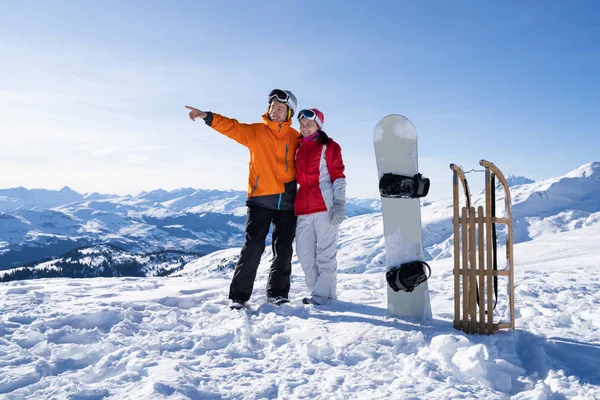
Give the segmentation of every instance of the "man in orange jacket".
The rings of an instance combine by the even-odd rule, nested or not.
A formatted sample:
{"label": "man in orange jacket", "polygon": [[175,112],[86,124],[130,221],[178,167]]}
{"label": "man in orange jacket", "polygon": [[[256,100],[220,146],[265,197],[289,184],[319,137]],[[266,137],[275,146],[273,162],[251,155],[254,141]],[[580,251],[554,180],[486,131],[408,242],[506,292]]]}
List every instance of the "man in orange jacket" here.
{"label": "man in orange jacket", "polygon": [[250,153],[247,202],[246,239],[241,251],[240,258],[236,266],[229,293],[230,305],[231,309],[241,309],[250,298],[261,257],[265,247],[265,240],[272,222],[273,226],[272,242],[273,258],[267,284],[267,296],[269,302],[278,305],[289,301],[292,249],[297,219],[294,212],[294,203],[296,192],[296,172],[294,159],[300,140],[299,133],[290,125],[298,103],[295,97],[289,90],[276,89],[270,92],[267,113],[262,116],[263,121],[259,123],[245,124],[212,112],[207,112],[188,106],[190,119],[194,121],[198,118],[203,119],[207,125],[248,148]]}

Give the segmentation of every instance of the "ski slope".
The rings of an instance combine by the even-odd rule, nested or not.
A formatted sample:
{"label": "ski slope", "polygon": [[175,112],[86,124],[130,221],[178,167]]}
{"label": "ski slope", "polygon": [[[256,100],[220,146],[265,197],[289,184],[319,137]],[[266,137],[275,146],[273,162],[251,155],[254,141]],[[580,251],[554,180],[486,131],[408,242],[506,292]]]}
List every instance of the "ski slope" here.
{"label": "ski slope", "polygon": [[307,293],[299,265],[295,261],[290,305],[279,307],[265,304],[265,284],[270,252],[265,253],[251,302],[252,312],[233,312],[226,308],[231,267],[238,249],[225,250],[211,259],[190,263],[177,278],[107,278],[19,281],[0,285],[0,398],[15,399],[275,399],[385,399],[389,398],[450,399],[454,398],[521,399],[600,398],[600,268],[600,224],[544,237],[515,246],[517,331],[501,331],[492,336],[466,335],[452,328],[453,296],[452,259],[433,261],[430,285],[434,318],[428,323],[387,317],[380,222],[362,216],[345,221],[340,246],[339,301],[321,307],[301,305],[300,300]]}

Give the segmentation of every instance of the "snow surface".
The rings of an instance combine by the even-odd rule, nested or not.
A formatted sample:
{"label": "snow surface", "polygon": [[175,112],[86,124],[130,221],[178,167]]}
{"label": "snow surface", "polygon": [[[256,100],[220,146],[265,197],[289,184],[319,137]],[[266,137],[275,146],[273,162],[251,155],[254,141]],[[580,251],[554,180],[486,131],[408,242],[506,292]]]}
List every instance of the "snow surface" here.
{"label": "snow surface", "polygon": [[377,124],[374,130],[374,142],[377,142],[383,139],[384,131],[383,126],[387,124],[394,124],[390,126],[392,127],[394,135],[402,139],[416,140],[417,134],[416,130],[414,126],[406,117],[397,114],[393,114],[385,117]]}
{"label": "snow surface", "polygon": [[[301,305],[300,299],[307,294],[301,269],[294,258],[290,305],[276,307],[265,303],[265,285],[271,253],[268,248],[261,263],[251,303],[252,311],[233,312],[226,308],[231,273],[239,249],[228,249],[187,265],[178,277],[165,278],[59,279],[11,282],[0,285],[0,398],[13,399],[374,399],[451,399],[456,398],[485,399],[600,399],[600,225],[585,226],[577,230],[548,235],[515,246],[516,331],[501,331],[491,336],[467,335],[452,328],[453,310],[452,258],[430,262],[434,274],[429,282],[434,318],[423,325],[413,320],[387,317],[386,310],[382,224],[370,214],[346,220],[342,225],[339,255],[339,300],[321,307]],[[500,315],[507,310],[501,296],[497,311]]]}

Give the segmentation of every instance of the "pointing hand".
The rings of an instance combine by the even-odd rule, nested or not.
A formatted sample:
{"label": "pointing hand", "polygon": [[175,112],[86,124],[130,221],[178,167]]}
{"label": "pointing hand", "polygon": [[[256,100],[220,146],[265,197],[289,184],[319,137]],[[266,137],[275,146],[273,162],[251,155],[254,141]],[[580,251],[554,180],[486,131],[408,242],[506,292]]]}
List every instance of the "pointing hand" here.
{"label": "pointing hand", "polygon": [[186,105],[185,107],[190,110],[191,110],[189,113],[189,118],[193,121],[197,120],[196,119],[196,118],[200,118],[203,119],[207,117],[207,113],[193,107],[189,106]]}

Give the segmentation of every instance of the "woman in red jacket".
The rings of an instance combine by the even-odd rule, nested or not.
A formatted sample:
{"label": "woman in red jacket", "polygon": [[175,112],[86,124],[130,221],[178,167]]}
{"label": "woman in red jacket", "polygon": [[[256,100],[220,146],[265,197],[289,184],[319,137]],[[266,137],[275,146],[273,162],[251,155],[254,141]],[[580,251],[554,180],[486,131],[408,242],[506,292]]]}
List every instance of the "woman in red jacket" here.
{"label": "woman in red jacket", "polygon": [[297,182],[299,186],[294,205],[295,212],[298,217],[296,232],[296,248],[298,259],[304,271],[307,285],[312,295],[303,299],[303,303],[319,305],[324,304],[331,299],[336,299],[337,269],[336,257],[339,227],[345,216],[346,190],[345,169],[340,146],[321,130],[324,120],[323,113],[317,109],[306,109],[299,112],[298,117],[302,139],[296,157]]}

